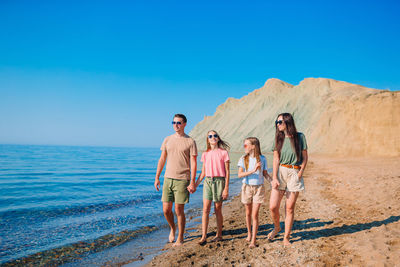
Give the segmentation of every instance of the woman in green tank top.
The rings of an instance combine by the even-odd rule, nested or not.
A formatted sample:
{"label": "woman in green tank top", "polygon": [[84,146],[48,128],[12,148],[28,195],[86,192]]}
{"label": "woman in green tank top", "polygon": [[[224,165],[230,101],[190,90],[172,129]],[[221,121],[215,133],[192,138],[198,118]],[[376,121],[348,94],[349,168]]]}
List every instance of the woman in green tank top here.
{"label": "woman in green tank top", "polygon": [[294,218],[294,211],[299,192],[304,190],[303,174],[308,160],[307,145],[305,137],[303,133],[297,132],[293,118],[290,113],[283,113],[278,115],[277,119],[275,123],[276,129],[274,148],[273,165],[273,178],[271,182],[270,208],[270,212],[274,225],[274,230],[269,233],[268,238],[270,241],[280,232],[279,215],[279,209],[282,198],[286,194],[286,204],[285,231],[283,241],[285,246],[291,245],[289,240]]}

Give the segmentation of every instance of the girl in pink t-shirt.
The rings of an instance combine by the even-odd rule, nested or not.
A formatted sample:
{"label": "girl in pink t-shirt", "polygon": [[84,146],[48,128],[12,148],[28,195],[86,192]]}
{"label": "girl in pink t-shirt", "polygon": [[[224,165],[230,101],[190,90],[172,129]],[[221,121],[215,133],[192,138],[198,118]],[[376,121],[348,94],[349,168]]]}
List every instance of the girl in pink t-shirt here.
{"label": "girl in pink t-shirt", "polygon": [[230,175],[229,168],[229,155],[227,149],[229,149],[229,145],[221,139],[217,132],[212,130],[207,133],[206,144],[207,142],[207,150],[202,154],[201,161],[203,164],[202,171],[196,182],[196,189],[199,185],[205,176],[206,178],[203,187],[203,205],[202,228],[202,236],[199,242],[200,246],[206,244],[207,235],[207,231],[209,220],[209,215],[212,201],[214,201],[214,206],[217,222],[217,232],[213,241],[222,241],[222,226],[223,222],[222,209],[222,201],[228,198],[229,190],[229,179]]}

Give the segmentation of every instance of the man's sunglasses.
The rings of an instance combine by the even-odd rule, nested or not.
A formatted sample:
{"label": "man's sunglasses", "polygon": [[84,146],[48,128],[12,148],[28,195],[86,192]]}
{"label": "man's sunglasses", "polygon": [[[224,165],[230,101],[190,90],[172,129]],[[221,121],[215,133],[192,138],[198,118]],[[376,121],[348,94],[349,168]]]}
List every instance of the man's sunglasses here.
{"label": "man's sunglasses", "polygon": [[209,140],[210,139],[214,137],[214,138],[218,138],[219,136],[216,134],[212,135],[208,135]]}
{"label": "man's sunglasses", "polygon": [[281,125],[283,122],[283,120],[278,120],[274,123],[276,123],[276,125]]}
{"label": "man's sunglasses", "polygon": [[177,121],[172,121],[172,124],[175,125],[175,124],[180,125],[183,123],[178,121],[176,122]]}

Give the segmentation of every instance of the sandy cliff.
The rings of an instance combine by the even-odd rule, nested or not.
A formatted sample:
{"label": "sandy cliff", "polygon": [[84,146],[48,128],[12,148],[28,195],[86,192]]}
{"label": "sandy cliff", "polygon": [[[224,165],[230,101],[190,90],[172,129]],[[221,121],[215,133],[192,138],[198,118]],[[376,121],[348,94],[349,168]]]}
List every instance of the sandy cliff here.
{"label": "sandy cliff", "polygon": [[306,135],[310,152],[341,155],[361,155],[400,156],[400,92],[373,89],[345,82],[321,78],[307,78],[295,86],[276,79],[269,79],[262,88],[255,90],[240,99],[228,98],[225,103],[220,105],[213,116],[207,116],[193,128],[190,134],[196,141],[200,150],[205,149],[205,140],[207,131],[211,129],[218,131],[223,138],[230,143],[233,151],[241,151],[243,139],[249,136],[255,136],[260,139],[263,152],[270,151],[273,143],[275,130],[274,122],[278,113],[289,112],[294,115],[297,129]]}

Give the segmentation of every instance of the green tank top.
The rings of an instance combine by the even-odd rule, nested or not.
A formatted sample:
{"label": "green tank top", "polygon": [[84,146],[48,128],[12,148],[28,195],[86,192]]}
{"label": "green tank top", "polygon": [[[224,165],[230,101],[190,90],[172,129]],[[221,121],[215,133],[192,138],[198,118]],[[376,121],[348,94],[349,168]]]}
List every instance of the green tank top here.
{"label": "green tank top", "polygon": [[[301,165],[303,160],[302,157],[302,153],[300,156],[300,161],[297,162],[297,159],[296,154],[293,148],[292,147],[291,142],[289,137],[285,137],[283,145],[281,150],[280,157],[280,164],[295,165]],[[301,151],[306,150],[307,150],[307,145],[305,137],[303,133],[298,132],[298,133],[300,144]],[[274,146],[274,151],[275,149],[275,144]]]}

